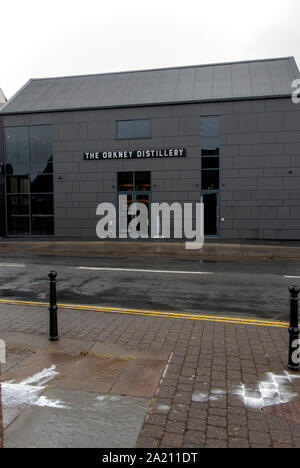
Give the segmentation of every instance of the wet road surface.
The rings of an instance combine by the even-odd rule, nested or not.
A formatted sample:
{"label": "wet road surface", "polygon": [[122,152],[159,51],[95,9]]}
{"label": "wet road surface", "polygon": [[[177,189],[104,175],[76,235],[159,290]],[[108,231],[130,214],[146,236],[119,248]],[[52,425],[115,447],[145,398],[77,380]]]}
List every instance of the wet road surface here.
{"label": "wet road surface", "polygon": [[10,256],[0,257],[0,294],[2,298],[30,300],[48,300],[48,274],[50,270],[57,270],[57,291],[58,302],[167,311],[177,311],[189,313],[203,313],[272,319],[286,321],[289,317],[289,300],[288,285],[293,284],[300,284],[300,263],[296,261],[263,259],[259,260],[204,260],[173,257],[103,256],[92,257],[76,256],[57,256],[43,254],[32,256]]}

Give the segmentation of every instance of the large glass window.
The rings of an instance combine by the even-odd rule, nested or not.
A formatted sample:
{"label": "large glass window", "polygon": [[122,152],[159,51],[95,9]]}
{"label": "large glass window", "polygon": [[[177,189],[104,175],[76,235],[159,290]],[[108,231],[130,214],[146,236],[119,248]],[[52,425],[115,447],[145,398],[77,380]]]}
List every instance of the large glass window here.
{"label": "large glass window", "polygon": [[29,144],[28,127],[13,127],[5,129],[5,141],[6,163],[6,173],[10,175],[21,176],[28,176],[29,170],[28,161],[29,163]]}
{"label": "large glass window", "polygon": [[28,193],[29,191],[29,181],[28,176],[7,176],[6,179],[7,183],[6,188],[6,192],[9,193]]}
{"label": "large glass window", "polygon": [[5,163],[6,191],[7,235],[54,235],[53,173],[52,129],[50,125],[36,126],[10,127],[5,128]]}
{"label": "large glass window", "polygon": [[25,195],[7,195],[7,223],[8,233],[11,235],[29,235],[30,231],[30,218],[29,201],[29,197]]}
{"label": "large glass window", "polygon": [[151,138],[151,123],[150,119],[138,119],[134,120],[124,120],[116,122],[116,131],[118,139],[132,139],[147,138]]}
{"label": "large glass window", "polygon": [[33,193],[49,193],[53,192],[53,175],[39,175],[35,173],[36,174],[31,174],[30,179],[30,191]]}
{"label": "large glass window", "polygon": [[30,167],[31,173],[44,174],[53,173],[53,166],[52,143],[52,136],[51,127],[45,125],[40,126],[35,126],[29,127],[30,147]]}
{"label": "large glass window", "polygon": [[49,235],[54,232],[54,227],[53,204],[53,195],[46,195],[41,194],[37,195],[31,195],[31,229],[33,235],[43,235],[47,234]]}

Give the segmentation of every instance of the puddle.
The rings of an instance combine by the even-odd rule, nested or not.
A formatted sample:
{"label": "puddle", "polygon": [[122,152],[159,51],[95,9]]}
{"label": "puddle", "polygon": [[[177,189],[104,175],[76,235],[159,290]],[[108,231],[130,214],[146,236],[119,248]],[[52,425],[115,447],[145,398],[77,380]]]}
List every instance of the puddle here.
{"label": "puddle", "polygon": [[21,298],[26,299],[36,299],[36,294],[37,293],[28,291],[13,289],[0,289],[0,293],[1,297]]}

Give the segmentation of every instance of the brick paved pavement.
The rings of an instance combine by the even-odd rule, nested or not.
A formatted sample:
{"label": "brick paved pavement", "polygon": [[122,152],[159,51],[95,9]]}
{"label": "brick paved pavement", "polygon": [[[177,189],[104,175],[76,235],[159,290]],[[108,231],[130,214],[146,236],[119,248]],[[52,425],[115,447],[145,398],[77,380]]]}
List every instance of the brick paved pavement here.
{"label": "brick paved pavement", "polygon": [[[1,387],[1,383],[0,386],[0,448],[4,447],[3,446],[3,423],[2,406],[2,402]],[[0,364],[0,376],[1,374],[1,362]]]}
{"label": "brick paved pavement", "polygon": [[[300,425],[283,417],[261,410],[261,406],[269,406],[286,401],[299,401],[300,389],[300,373],[286,374],[288,334],[285,328],[244,325],[184,319],[177,319],[74,310],[59,310],[59,328],[60,340],[56,346],[90,350],[97,342],[113,343],[141,350],[161,350],[170,352],[170,358],[137,441],[137,447],[191,447],[266,447],[300,447]],[[8,345],[29,344],[34,348],[47,342],[48,322],[48,312],[47,308],[5,305],[0,305],[0,338],[5,339]]]}

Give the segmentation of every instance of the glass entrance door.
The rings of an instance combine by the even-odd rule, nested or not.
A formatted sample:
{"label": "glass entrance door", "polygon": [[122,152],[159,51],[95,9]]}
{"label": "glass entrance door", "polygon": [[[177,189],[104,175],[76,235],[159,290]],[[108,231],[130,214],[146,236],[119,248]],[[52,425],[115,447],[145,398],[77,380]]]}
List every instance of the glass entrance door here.
{"label": "glass entrance door", "polygon": [[[117,187],[118,187],[117,194],[118,220],[118,231],[120,237],[130,236],[130,222],[131,224],[131,228],[135,227],[135,230],[140,232],[141,236],[150,235],[151,225],[150,227],[151,194],[151,173],[145,171],[137,172],[120,172],[116,175],[118,180]],[[148,219],[146,224],[142,225],[139,223],[135,225],[131,223],[139,213],[128,214],[128,210],[133,203],[143,203],[146,207],[148,211]],[[120,197],[125,195],[127,198],[126,204],[120,202]],[[120,222],[120,215],[122,215],[122,222]]]}
{"label": "glass entrance door", "polygon": [[147,237],[145,236],[150,236],[150,215],[151,217],[150,211],[151,207],[150,198],[150,193],[146,192],[148,193],[136,193],[135,196],[135,202],[144,204],[147,209],[148,213],[148,217],[147,222],[145,225],[137,225],[137,230],[139,230],[142,236]]}
{"label": "glass entrance door", "polygon": [[[151,193],[139,193],[141,192],[134,193],[130,192],[124,193],[124,192],[117,194],[118,217],[119,227],[119,233],[120,237],[124,237],[128,234],[129,238],[132,230],[140,232],[142,238],[143,237],[150,236],[150,232],[151,227],[150,223],[151,215]],[[148,218],[146,224],[139,224],[141,223],[134,224],[133,222],[140,212],[134,212],[131,214],[128,213],[130,206],[134,203],[142,203],[146,206],[148,213]],[[120,195],[127,197],[126,204],[124,202],[120,203]],[[119,220],[122,219],[122,222]]]}
{"label": "glass entrance door", "polygon": [[204,232],[205,236],[219,236],[219,192],[211,192],[202,193],[204,206]]}
{"label": "glass entrance door", "polygon": [[[123,193],[125,192],[118,194],[117,204],[118,208],[118,221],[123,219],[123,223],[119,222],[119,234],[122,238],[123,237],[127,236],[127,232],[128,226],[132,220],[133,216],[128,214],[128,211],[130,207],[133,202],[133,199],[132,192]],[[127,197],[127,204],[121,203],[120,202],[119,195],[126,195]]]}

